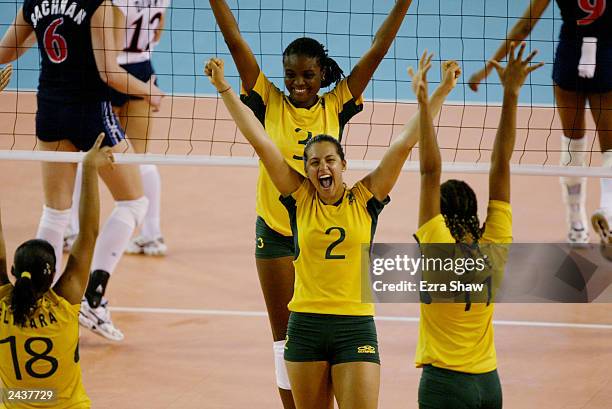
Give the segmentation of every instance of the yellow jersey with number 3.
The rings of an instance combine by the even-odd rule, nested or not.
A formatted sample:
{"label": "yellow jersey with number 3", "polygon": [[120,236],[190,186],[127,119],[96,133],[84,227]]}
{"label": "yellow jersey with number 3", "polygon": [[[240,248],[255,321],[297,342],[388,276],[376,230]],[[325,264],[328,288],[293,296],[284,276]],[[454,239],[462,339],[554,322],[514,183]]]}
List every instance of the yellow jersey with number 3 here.
{"label": "yellow jersey with number 3", "polygon": [[[241,99],[255,114],[266,130],[268,135],[279,149],[289,165],[304,176],[303,151],[309,139],[319,134],[327,134],[340,139],[345,125],[352,117],[363,109],[363,97],[355,98],[351,95],[346,79],[342,80],[333,90],[322,95],[314,106],[308,109],[294,107],[286,95],[267,79],[261,70],[256,83],[248,95],[242,90]],[[277,232],[285,236],[291,236],[291,229],[286,211],[278,199],[280,195],[263,164],[260,161],[257,189],[256,213],[264,219],[267,225]]]}
{"label": "yellow jersey with number 3", "polygon": [[[370,303],[362,302],[362,298],[371,299],[369,295],[362,297],[362,262],[369,263],[361,257],[368,257],[369,251],[363,251],[365,245],[368,250],[373,240],[379,214],[389,201],[388,197],[382,202],[378,201],[368,189],[359,181],[352,189],[346,189],[340,203],[326,206],[319,198],[316,190],[310,181],[306,179],[292,195],[280,199],[289,212],[296,251],[294,263],[296,273],[293,298],[288,305],[289,311],[324,314],[366,316],[374,315],[374,306]],[[365,278],[369,277],[366,267]],[[369,285],[365,290],[371,291]]]}
{"label": "yellow jersey with number 3", "polygon": [[39,304],[28,323],[23,327],[14,324],[10,307],[13,288],[12,283],[0,287],[0,377],[4,388],[39,389],[53,389],[55,400],[51,402],[40,401],[23,403],[7,402],[0,403],[0,409],[50,408],[59,409],[90,409],[91,403],[83,387],[79,359],[79,334],[78,317],[80,304],[73,305],[50,289],[39,301]]}

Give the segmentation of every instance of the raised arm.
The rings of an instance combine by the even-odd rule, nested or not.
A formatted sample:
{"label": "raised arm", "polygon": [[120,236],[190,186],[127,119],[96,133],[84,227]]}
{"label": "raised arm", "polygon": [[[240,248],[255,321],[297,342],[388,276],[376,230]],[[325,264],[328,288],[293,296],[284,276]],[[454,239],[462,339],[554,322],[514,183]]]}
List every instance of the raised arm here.
{"label": "raised arm", "polygon": [[36,41],[36,37],[32,26],[26,22],[23,16],[23,10],[21,7],[17,13],[13,22],[8,28],[0,42],[0,64],[5,64],[15,60],[27,51]]}
{"label": "raised arm", "polygon": [[440,213],[440,189],[441,167],[441,157],[433,125],[433,120],[431,114],[431,107],[428,100],[427,81],[426,76],[423,75],[413,80],[413,87],[419,103],[419,126],[420,130],[419,143],[419,156],[421,180],[419,214],[419,227]]}
{"label": "raised arm", "polygon": [[6,249],[1,218],[0,214],[0,286],[6,285],[10,282],[8,277],[7,266]]}
{"label": "raised arm", "polygon": [[79,209],[79,219],[80,231],[70,253],[64,273],[55,286],[54,290],[72,304],[79,304],[85,291],[89,276],[89,271],[99,227],[99,207],[98,168],[105,166],[112,166],[113,160],[112,150],[108,147],[100,148],[104,138],[103,132],[98,137],[94,145],[86,155],[83,160],[82,184]]}
{"label": "raised arm", "polygon": [[[532,0],[528,7],[521,18],[514,26],[509,33],[507,38],[500,46],[490,60],[499,61],[505,58],[509,51],[510,44],[513,42],[517,43],[525,39],[532,31],[538,21],[548,6],[551,0]],[[489,61],[484,68],[472,75],[469,80],[469,86],[473,91],[477,91],[479,85],[490,73],[494,66]]]}
{"label": "raised arm", "polygon": [[[413,147],[419,141],[420,119],[418,112],[403,128],[399,135],[385,153],[377,168],[361,181],[374,195],[379,200],[383,200],[389,193],[395,184],[403,166]],[[434,118],[439,113],[445,99],[456,84],[461,72],[459,65],[454,61],[443,62],[443,80],[429,100],[430,112]],[[419,63],[419,69],[415,75],[409,67],[409,74],[414,81],[419,81],[421,76],[425,75],[431,65],[430,61],[432,56],[427,57],[424,53]]]}
{"label": "raised arm", "polygon": [[391,11],[378,30],[371,46],[353,68],[347,80],[348,87],[353,97],[358,98],[362,94],[375,71],[386,54],[397,34],[407,12],[412,0],[397,0]]}
{"label": "raised arm", "polygon": [[510,202],[510,161],[514,149],[516,132],[516,118],[517,106],[520,89],[527,75],[545,64],[541,62],[532,66],[528,65],[536,54],[537,50],[530,53],[525,60],[522,59],[526,44],[523,41],[515,59],[515,43],[510,43],[508,62],[505,68],[496,61],[489,62],[497,71],[504,88],[503,106],[491,158],[491,165],[489,177],[489,199]]}
{"label": "raised arm", "polygon": [[275,186],[283,196],[287,196],[299,189],[304,177],[288,165],[278,148],[267,135],[266,131],[250,109],[240,101],[238,96],[224,78],[223,60],[213,58],[205,65],[205,73],[221,95],[227,108],[239,129],[253,147],[266,168]]}
{"label": "raised arm", "polygon": [[247,93],[253,89],[260,72],[260,68],[252,51],[247,43],[242,36],[237,23],[231,11],[225,0],[210,0],[210,4],[217,23],[221,31],[235,63],[242,81],[242,86]]}
{"label": "raised arm", "polygon": [[148,100],[152,106],[154,111],[158,110],[164,93],[155,85],[153,79],[146,83],[131,75],[117,63],[117,59],[118,47],[116,43],[116,35],[120,22],[116,21],[115,11],[109,0],[104,0],[103,4],[97,9],[92,18],[91,25],[91,34],[95,60],[101,79],[111,87],[122,93],[126,94],[142,96]]}

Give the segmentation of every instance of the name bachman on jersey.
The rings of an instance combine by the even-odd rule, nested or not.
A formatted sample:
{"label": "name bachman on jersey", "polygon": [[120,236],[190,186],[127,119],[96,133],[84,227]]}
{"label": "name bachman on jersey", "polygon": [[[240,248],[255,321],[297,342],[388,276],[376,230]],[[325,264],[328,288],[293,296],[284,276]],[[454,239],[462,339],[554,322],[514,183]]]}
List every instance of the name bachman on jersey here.
{"label": "name bachman on jersey", "polygon": [[38,21],[44,17],[51,15],[64,15],[71,18],[77,25],[81,25],[87,15],[86,11],[80,7],[77,3],[73,1],[68,6],[69,0],[43,0],[40,4],[35,6],[31,16],[31,20],[34,28],[36,28]]}
{"label": "name bachman on jersey", "polygon": [[[33,329],[43,328],[49,325],[54,324],[58,322],[56,318],[52,312],[49,311],[44,314],[38,314],[38,316],[32,317],[29,322],[24,325],[24,327],[29,327]],[[3,310],[0,306],[0,325],[16,325],[12,319],[12,315],[8,309]]]}
{"label": "name bachman on jersey", "polygon": [[136,7],[137,11],[140,12],[144,9],[147,8],[155,7],[160,8],[164,6],[164,0],[133,0],[134,2],[133,7]]}

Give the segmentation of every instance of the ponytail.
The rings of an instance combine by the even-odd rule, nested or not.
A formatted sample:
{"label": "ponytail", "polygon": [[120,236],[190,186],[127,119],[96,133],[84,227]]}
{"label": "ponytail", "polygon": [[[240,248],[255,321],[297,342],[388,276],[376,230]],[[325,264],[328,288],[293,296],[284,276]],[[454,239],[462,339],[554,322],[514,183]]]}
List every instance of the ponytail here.
{"label": "ponytail", "polygon": [[26,324],[29,318],[34,311],[37,303],[37,299],[30,273],[26,272],[23,272],[20,277],[16,280],[12,295],[11,304],[11,308],[13,315],[15,324],[22,326]]}

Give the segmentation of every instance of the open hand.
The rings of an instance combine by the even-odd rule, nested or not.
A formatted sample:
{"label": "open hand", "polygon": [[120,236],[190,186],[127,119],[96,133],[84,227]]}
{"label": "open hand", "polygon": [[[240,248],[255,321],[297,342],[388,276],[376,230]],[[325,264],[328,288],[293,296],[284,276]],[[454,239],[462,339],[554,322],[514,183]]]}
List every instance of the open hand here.
{"label": "open hand", "polygon": [[427,79],[426,77],[427,73],[431,67],[431,60],[433,56],[433,53],[428,55],[426,50],[425,50],[419,62],[419,68],[415,74],[411,66],[408,69],[408,74],[412,80],[412,85],[413,91],[417,97],[419,103],[428,103],[428,96]]}
{"label": "open hand", "polygon": [[523,61],[523,55],[526,45],[525,41],[521,43],[518,53],[515,58],[515,51],[516,45],[513,41],[510,45],[508,57],[508,62],[505,67],[502,67],[500,63],[494,60],[489,62],[496,70],[499,76],[505,91],[506,92],[518,93],[525,80],[527,75],[544,65],[544,61],[531,66],[530,63],[538,52],[537,50],[532,51]]}

